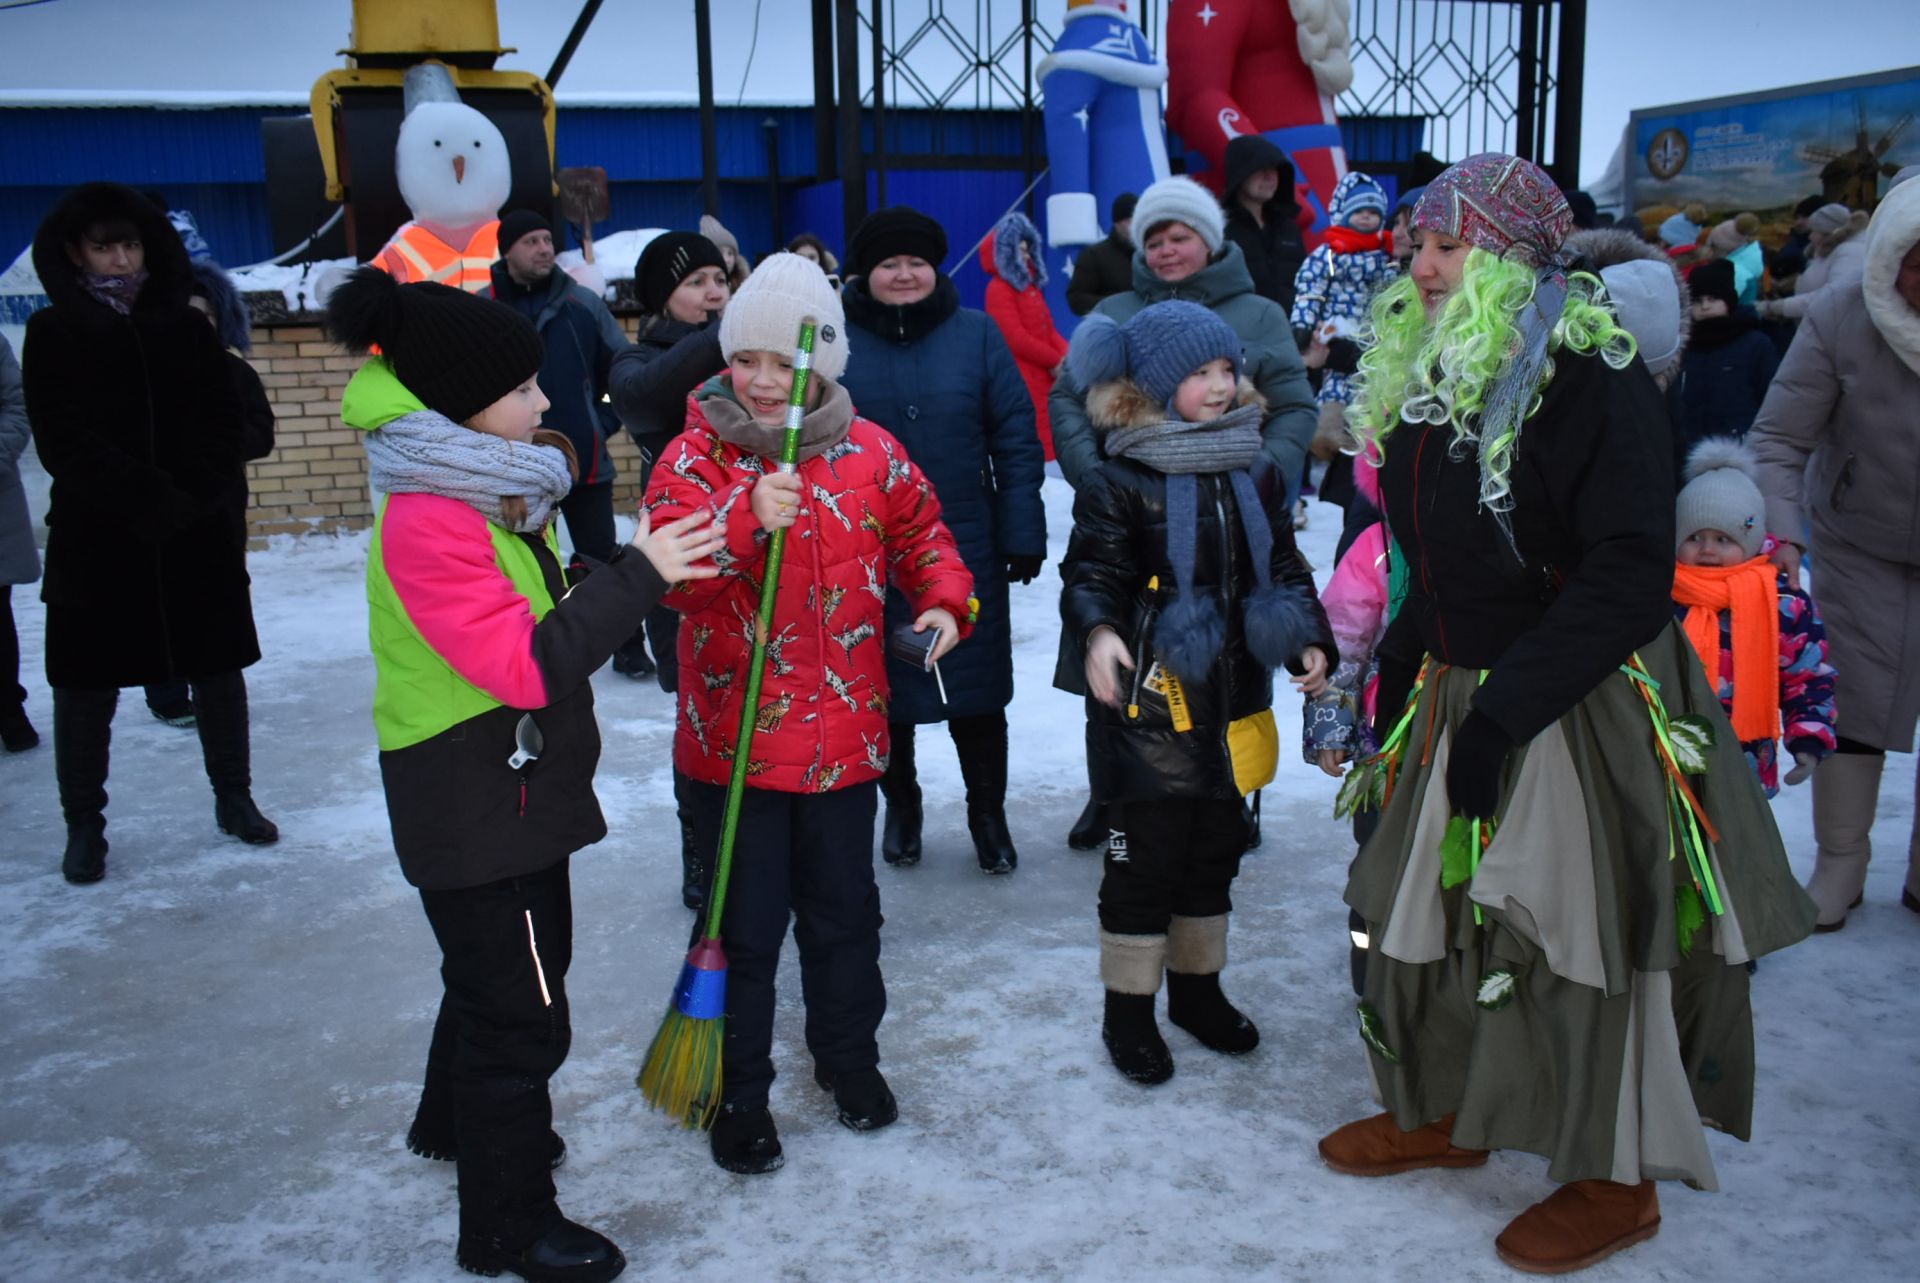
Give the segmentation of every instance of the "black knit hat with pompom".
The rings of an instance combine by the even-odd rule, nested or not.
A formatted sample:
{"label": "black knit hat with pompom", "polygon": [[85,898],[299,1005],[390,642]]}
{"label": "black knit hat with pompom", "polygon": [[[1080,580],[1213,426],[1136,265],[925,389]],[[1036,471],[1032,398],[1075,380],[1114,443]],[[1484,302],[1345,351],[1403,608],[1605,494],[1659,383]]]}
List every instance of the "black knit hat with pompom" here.
{"label": "black knit hat with pompom", "polygon": [[438,283],[400,283],[378,268],[362,266],[334,291],[327,303],[327,328],[337,342],[357,356],[377,346],[402,384],[430,408],[462,424],[539,373],[544,357],[544,344],[531,322],[507,305]]}

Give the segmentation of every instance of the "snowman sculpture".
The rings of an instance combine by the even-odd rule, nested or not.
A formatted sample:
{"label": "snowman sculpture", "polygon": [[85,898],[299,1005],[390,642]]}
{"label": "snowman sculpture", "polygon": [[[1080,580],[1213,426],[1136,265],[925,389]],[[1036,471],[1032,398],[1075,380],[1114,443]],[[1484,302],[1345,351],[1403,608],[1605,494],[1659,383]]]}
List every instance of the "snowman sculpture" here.
{"label": "snowman sculpture", "polygon": [[444,65],[424,62],[408,69],[403,84],[404,114],[396,145],[395,166],[399,189],[413,217],[400,227],[372,263],[404,282],[433,281],[477,292],[487,287],[497,250],[498,212],[511,191],[511,170],[504,135],[483,113],[463,103]]}

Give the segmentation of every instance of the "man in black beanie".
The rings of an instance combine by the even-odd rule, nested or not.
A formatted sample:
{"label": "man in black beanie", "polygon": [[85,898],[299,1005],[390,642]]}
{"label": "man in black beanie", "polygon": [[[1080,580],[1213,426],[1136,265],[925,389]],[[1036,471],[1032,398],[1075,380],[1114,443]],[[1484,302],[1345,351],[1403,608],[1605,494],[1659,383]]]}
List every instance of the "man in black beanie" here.
{"label": "man in black beanie", "polygon": [[[515,209],[502,216],[497,240],[501,257],[493,266],[491,284],[479,293],[511,306],[534,324],[546,347],[538,379],[551,401],[543,426],[565,433],[573,446],[581,469],[577,484],[561,505],[575,553],[600,563],[609,559],[616,545],[612,498],[615,468],[605,446],[621,424],[605,398],[612,359],[629,345],[617,321],[599,297],[555,267],[555,247],[550,223],[534,211]],[[653,671],[642,648],[637,659],[645,676]]]}
{"label": "man in black beanie", "polygon": [[1132,260],[1135,250],[1131,233],[1131,222],[1137,198],[1134,193],[1123,193],[1114,199],[1110,212],[1110,232],[1104,240],[1084,248],[1075,256],[1073,272],[1067,290],[1067,299],[1072,312],[1084,316],[1106,297],[1129,290],[1132,285]]}

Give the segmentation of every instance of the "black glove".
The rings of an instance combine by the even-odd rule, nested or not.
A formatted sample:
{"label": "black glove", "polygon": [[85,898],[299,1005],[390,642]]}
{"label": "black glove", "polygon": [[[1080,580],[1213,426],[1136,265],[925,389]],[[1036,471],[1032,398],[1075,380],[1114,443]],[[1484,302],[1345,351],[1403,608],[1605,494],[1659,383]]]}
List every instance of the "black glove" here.
{"label": "black glove", "polygon": [[1359,345],[1349,338],[1337,337],[1328,342],[1328,357],[1324,367],[1330,372],[1349,376],[1357,371],[1361,352]]}
{"label": "black glove", "polygon": [[1489,717],[1476,710],[1469,713],[1454,736],[1446,772],[1446,788],[1452,811],[1472,819],[1490,819],[1497,809],[1503,770],[1513,743],[1505,731]]}
{"label": "black glove", "polygon": [[1014,554],[1008,556],[1006,560],[1008,578],[1023,585],[1031,583],[1039,574],[1046,564],[1045,554]]}
{"label": "black glove", "polygon": [[1376,702],[1373,728],[1375,744],[1383,744],[1387,735],[1403,712],[1406,701],[1418,675],[1418,668],[1379,654],[1376,658]]}

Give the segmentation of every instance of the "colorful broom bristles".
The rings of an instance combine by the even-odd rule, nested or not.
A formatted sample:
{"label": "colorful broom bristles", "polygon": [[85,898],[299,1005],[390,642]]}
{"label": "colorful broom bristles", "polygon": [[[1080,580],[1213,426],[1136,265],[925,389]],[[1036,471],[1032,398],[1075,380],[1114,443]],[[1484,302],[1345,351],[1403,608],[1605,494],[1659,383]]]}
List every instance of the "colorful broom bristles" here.
{"label": "colorful broom bristles", "polygon": [[652,1041],[636,1081],[650,1103],[688,1128],[707,1129],[718,1109],[726,982],[726,959],[719,940],[705,937],[688,953],[662,1025]]}

